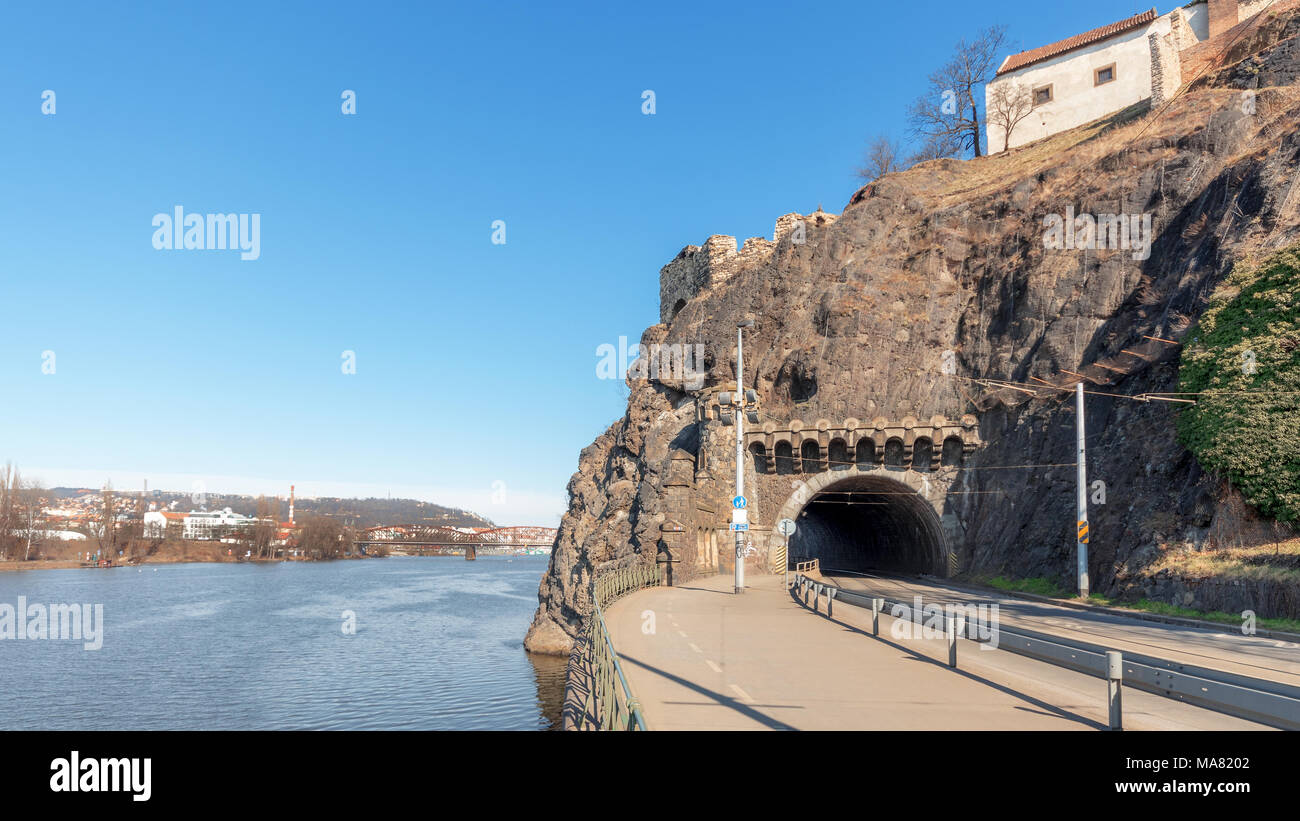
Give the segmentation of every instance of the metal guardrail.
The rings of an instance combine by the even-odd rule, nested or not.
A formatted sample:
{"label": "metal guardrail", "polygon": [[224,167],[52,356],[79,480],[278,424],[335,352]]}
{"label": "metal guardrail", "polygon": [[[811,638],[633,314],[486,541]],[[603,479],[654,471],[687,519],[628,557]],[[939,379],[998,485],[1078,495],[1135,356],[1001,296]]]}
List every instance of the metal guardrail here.
{"label": "metal guardrail", "polygon": [[[1109,681],[1110,728],[1121,729],[1120,681],[1148,692],[1278,728],[1300,730],[1300,687],[1135,653],[1120,653],[1103,646],[1025,629],[991,624],[968,611],[969,605],[953,604],[967,615],[946,618],[944,632],[949,644],[949,665],[956,668],[956,638],[978,641],[996,628],[999,648]],[[873,633],[879,634],[879,612],[897,605],[905,606],[918,624],[922,618],[910,603],[870,596],[812,580],[800,572],[794,583],[806,605],[809,593],[814,593],[813,610],[819,609],[821,596],[825,595],[828,616],[834,600],[873,611]]]}
{"label": "metal guardrail", "polygon": [[584,697],[578,729],[613,730],[648,730],[643,713],[627,681],[603,617],[603,608],[630,592],[661,584],[661,572],[657,566],[628,568],[600,575],[593,584],[593,612],[589,618],[582,657],[583,665],[590,675],[590,684]]}

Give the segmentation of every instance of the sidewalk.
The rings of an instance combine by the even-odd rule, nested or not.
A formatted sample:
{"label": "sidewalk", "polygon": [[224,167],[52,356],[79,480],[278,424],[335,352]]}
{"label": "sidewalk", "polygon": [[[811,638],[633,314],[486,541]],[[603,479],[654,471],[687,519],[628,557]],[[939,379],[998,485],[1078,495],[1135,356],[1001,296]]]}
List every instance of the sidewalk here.
{"label": "sidewalk", "polygon": [[[1093,729],[1093,722],[951,670],[904,647],[867,637],[804,610],[783,591],[781,577],[759,576],[742,596],[733,596],[730,577],[716,577],[673,588],[655,588],[634,594],[612,605],[605,617],[632,688],[643,706],[650,729]],[[653,612],[655,634],[642,632],[647,610]]]}

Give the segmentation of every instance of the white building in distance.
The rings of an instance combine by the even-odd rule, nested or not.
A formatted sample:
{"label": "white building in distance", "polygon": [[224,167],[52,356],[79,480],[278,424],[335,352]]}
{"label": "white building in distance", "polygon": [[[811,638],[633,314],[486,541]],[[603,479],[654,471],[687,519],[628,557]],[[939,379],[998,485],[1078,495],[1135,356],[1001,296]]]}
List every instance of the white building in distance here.
{"label": "white building in distance", "polygon": [[[1277,0],[1199,0],[1161,16],[1153,9],[1054,43],[1007,57],[985,89],[987,153],[1013,148],[1096,120],[1149,99],[1156,106],[1173,96],[1185,81],[1191,81],[1211,61],[1226,38],[1221,35],[1251,19]],[[997,115],[998,108],[1014,111],[1011,117]],[[1011,120],[1010,139],[1006,139],[1007,121]]]}
{"label": "white building in distance", "polygon": [[189,540],[206,540],[219,539],[243,528],[255,526],[256,522],[254,518],[235,513],[228,507],[220,511],[193,511],[187,514],[183,521],[183,538]]}

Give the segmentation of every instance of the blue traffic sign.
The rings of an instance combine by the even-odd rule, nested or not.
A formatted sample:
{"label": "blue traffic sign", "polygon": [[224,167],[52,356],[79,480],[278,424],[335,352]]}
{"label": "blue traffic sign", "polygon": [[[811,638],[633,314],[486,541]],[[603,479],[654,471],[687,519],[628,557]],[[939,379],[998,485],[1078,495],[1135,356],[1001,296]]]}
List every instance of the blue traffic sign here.
{"label": "blue traffic sign", "polygon": [[747,505],[747,500],[743,495],[739,495],[733,498],[733,507],[736,509],[744,509]]}

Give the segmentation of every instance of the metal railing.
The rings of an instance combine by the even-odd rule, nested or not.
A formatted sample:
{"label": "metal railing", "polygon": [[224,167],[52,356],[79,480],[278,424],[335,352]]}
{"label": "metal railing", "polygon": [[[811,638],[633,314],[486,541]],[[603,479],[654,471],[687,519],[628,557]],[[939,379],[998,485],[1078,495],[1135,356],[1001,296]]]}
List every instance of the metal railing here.
{"label": "metal railing", "polygon": [[600,575],[593,584],[593,610],[588,621],[581,666],[588,674],[588,686],[582,700],[581,718],[577,729],[612,730],[648,730],[645,718],[624,673],[603,617],[603,609],[629,592],[660,585],[661,573],[657,565],[621,569]]}
{"label": "metal railing", "polygon": [[[1300,688],[1280,682],[1255,678],[1135,653],[1121,653],[1102,646],[1018,627],[1010,628],[972,614],[970,605],[954,604],[961,616],[947,615],[944,621],[944,635],[948,642],[949,666],[957,667],[957,638],[984,642],[996,630],[997,648],[1107,680],[1110,729],[1122,728],[1120,688],[1122,682],[1145,691],[1273,727],[1300,730]],[[909,603],[851,591],[808,578],[800,572],[796,577],[795,588],[806,605],[809,592],[814,595],[813,610],[818,610],[824,594],[829,617],[834,600],[873,611],[873,634],[879,635],[879,614],[888,607],[903,606],[917,624],[925,617]]]}
{"label": "metal railing", "polygon": [[795,568],[796,573],[800,574],[809,573],[820,573],[819,566],[819,559],[816,558],[809,561],[800,562],[796,563]]}

